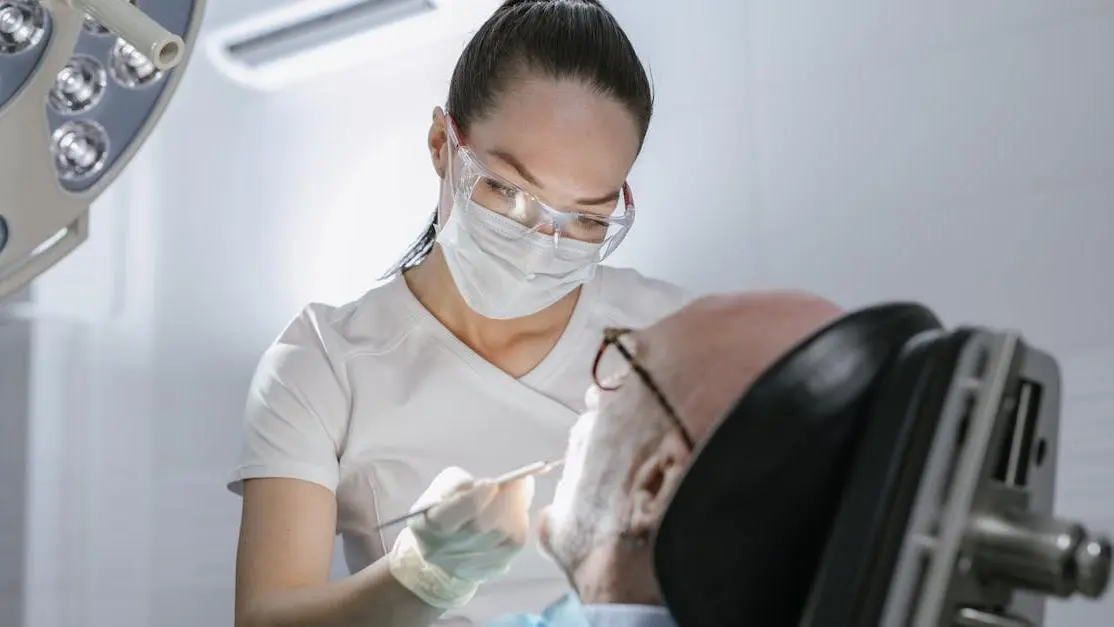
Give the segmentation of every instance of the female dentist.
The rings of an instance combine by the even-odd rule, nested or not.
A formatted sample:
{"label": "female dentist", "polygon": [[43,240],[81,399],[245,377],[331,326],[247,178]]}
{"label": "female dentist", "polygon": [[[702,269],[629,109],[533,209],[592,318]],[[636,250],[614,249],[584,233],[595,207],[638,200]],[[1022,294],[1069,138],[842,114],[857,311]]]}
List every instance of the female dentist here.
{"label": "female dentist", "polygon": [[[508,0],[480,27],[455,66],[445,110],[435,108],[427,142],[442,193],[428,230],[395,267],[388,282],[340,308],[311,303],[263,355],[250,389],[244,424],[245,448],[228,488],[243,496],[236,582],[237,626],[424,626],[441,619],[480,625],[498,614],[537,610],[568,590],[559,569],[529,551],[515,558],[527,540],[532,479],[499,486],[487,484],[399,528],[378,529],[381,522],[472,484],[470,474],[448,466],[457,464],[484,478],[533,461],[559,458],[582,403],[604,326],[646,326],[680,308],[688,300],[680,288],[600,264],[622,241],[635,219],[635,205],[625,180],[645,140],[653,101],[647,76],[625,33],[598,0]],[[329,582],[334,535],[342,534],[350,577]],[[538,479],[539,500],[549,501],[554,485]]]}

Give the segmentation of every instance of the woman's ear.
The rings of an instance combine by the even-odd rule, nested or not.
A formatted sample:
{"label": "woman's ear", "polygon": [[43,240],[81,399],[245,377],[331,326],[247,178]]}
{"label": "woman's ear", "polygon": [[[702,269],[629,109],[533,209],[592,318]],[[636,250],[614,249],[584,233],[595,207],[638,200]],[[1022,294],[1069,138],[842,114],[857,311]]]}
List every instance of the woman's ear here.
{"label": "woman's ear", "polygon": [[427,143],[433,165],[439,178],[444,178],[447,169],[449,154],[447,127],[447,121],[443,110],[439,107],[435,107],[430,128],[427,139]]}
{"label": "woman's ear", "polygon": [[682,437],[674,430],[670,430],[663,438],[659,445],[638,467],[633,478],[631,488],[631,512],[629,532],[641,537],[649,537],[656,529],[675,491],[679,485],[689,460],[690,452]]}

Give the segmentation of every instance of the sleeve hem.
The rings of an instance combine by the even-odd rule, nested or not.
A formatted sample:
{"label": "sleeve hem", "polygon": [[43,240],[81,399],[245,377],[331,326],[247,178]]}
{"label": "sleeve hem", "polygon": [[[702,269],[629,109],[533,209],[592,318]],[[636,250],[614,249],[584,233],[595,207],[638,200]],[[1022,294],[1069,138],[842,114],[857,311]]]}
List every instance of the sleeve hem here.
{"label": "sleeve hem", "polygon": [[237,495],[242,497],[242,485],[244,480],[260,478],[278,478],[297,479],[323,486],[335,494],[339,479],[337,470],[311,464],[301,463],[279,463],[277,464],[254,464],[238,466],[233,472],[227,484],[228,490]]}

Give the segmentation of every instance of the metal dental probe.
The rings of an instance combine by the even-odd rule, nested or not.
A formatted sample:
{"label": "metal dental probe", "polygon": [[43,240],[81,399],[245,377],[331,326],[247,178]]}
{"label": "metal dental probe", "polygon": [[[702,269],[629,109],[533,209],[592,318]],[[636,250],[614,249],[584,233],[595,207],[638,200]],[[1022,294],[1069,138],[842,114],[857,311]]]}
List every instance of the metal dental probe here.
{"label": "metal dental probe", "polygon": [[[506,473],[492,480],[493,485],[500,486],[530,476],[540,476],[548,473],[562,466],[565,460],[561,459],[547,462],[541,461],[524,466]],[[422,516],[434,508],[450,500],[465,496],[477,488],[472,488],[462,493],[445,499],[398,517],[391,519],[380,524],[376,527],[376,531],[399,524],[417,516]]]}

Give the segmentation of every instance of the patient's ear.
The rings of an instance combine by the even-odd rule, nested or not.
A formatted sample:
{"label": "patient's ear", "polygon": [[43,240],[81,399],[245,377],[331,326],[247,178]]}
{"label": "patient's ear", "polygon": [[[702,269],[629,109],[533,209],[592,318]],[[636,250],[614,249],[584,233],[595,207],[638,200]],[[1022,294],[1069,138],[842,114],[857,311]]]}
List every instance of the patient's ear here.
{"label": "patient's ear", "polygon": [[690,451],[680,434],[674,430],[670,430],[665,436],[660,444],[637,468],[632,482],[631,497],[630,533],[647,538],[657,527],[673,494],[678,486],[688,463]]}

